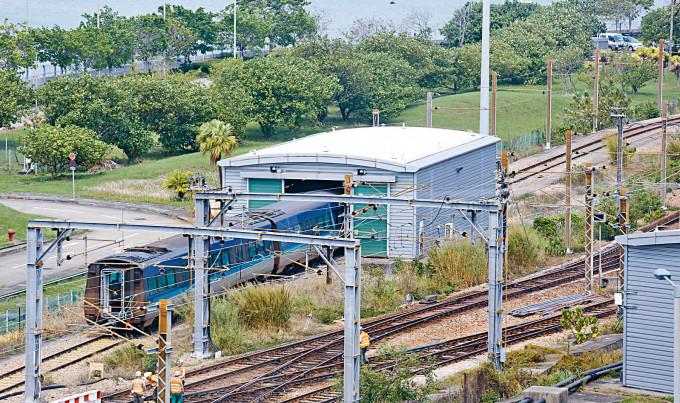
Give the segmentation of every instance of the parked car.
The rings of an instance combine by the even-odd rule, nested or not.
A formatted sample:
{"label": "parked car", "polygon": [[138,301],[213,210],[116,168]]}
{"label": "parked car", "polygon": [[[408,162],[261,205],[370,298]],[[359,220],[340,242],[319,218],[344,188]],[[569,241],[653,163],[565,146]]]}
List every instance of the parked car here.
{"label": "parked car", "polygon": [[623,38],[625,45],[625,49],[626,49],[632,52],[643,46],[641,42],[634,38],[630,36],[623,36]]}
{"label": "parked car", "polygon": [[623,35],[616,33],[603,33],[598,36],[608,39],[608,48],[611,50],[621,50],[625,48],[625,44]]}

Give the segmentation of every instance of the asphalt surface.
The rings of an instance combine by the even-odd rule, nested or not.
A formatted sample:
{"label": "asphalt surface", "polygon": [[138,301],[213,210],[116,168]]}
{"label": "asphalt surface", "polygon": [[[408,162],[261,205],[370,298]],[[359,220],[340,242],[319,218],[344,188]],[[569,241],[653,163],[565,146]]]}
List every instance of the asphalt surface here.
{"label": "asphalt surface", "polygon": [[[72,237],[70,241],[63,243],[63,258],[70,254],[75,256],[70,260],[64,260],[60,266],[57,265],[56,253],[50,254],[44,261],[44,280],[48,281],[84,271],[85,266],[84,250],[85,244],[83,237],[87,235],[88,263],[120,251],[122,247],[137,246],[168,237],[173,234],[153,232],[129,232],[106,230],[92,230]],[[134,224],[165,225],[165,224],[188,225],[185,221],[158,214],[136,211],[123,211],[121,220],[121,210],[110,207],[100,207],[60,202],[29,200],[0,200],[1,203],[20,212],[40,215],[61,220],[115,223],[123,222]],[[19,289],[26,285],[26,250],[0,256],[0,294]]]}

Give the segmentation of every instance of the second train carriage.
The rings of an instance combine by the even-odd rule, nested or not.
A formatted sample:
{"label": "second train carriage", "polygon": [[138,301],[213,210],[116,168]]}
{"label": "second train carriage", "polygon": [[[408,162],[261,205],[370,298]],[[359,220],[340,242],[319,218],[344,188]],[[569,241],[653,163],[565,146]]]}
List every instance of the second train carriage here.
{"label": "second train carriage", "polygon": [[[135,326],[147,327],[158,315],[158,300],[171,299],[182,295],[194,285],[193,271],[187,267],[188,239],[181,235],[175,236],[140,247],[127,248],[123,252],[98,260],[88,266],[84,311],[87,318],[99,322],[116,322],[111,315]],[[220,240],[212,239],[210,245],[210,283],[213,290],[230,287],[262,275],[281,273],[287,266],[305,258],[305,245],[293,243],[231,239]],[[342,224],[342,208],[335,203],[301,202],[277,202],[267,206],[267,212],[246,220],[243,224],[246,229],[268,230],[320,235],[336,235]],[[283,253],[287,258],[280,258]],[[239,227],[240,223],[233,224]]]}

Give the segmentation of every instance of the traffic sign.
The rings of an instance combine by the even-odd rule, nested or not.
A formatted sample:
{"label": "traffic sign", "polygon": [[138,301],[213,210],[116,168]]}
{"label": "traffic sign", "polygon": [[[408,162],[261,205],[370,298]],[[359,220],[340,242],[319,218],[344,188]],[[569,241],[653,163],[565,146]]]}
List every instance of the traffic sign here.
{"label": "traffic sign", "polygon": [[76,154],[75,156],[75,152],[74,154],[73,152],[69,154],[70,161],[71,159],[72,161],[75,160]]}
{"label": "traffic sign", "polygon": [[75,160],[71,160],[70,163],[69,162],[71,168],[75,168],[76,166],[76,162]]}

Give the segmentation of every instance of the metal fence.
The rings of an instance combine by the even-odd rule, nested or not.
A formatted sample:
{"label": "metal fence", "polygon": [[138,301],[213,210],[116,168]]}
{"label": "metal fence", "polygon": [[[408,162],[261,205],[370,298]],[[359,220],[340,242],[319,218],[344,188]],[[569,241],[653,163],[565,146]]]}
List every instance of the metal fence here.
{"label": "metal fence", "polygon": [[540,147],[544,145],[546,141],[545,131],[540,130],[536,130],[524,135],[497,143],[497,153],[499,156],[502,151],[509,151],[518,153],[526,151],[536,147]]}
{"label": "metal fence", "polygon": [[[26,314],[26,309],[23,305],[0,313],[0,321],[5,322],[0,325],[0,334],[4,334],[11,331],[22,330],[24,326]],[[77,290],[65,293],[49,296],[44,296],[44,309],[47,314],[61,311],[60,305],[73,305],[80,301],[77,297],[83,297],[83,290]]]}

